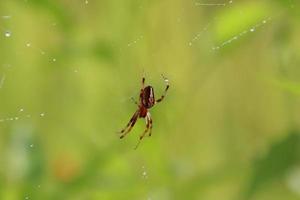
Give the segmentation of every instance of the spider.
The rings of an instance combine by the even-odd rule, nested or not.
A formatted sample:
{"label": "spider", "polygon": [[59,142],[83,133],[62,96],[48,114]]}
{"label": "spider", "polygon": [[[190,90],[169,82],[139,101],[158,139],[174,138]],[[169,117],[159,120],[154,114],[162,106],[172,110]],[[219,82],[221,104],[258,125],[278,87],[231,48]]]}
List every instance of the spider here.
{"label": "spider", "polygon": [[166,87],[164,93],[159,99],[155,100],[154,91],[153,87],[149,85],[145,87],[145,78],[143,75],[142,82],[142,87],[140,91],[139,99],[139,103],[135,101],[133,97],[131,99],[138,107],[137,111],[135,112],[128,123],[125,127],[125,128],[120,131],[120,139],[124,138],[131,130],[135,124],[138,118],[145,118],[146,123],[146,127],[143,133],[140,135],[138,144],[136,145],[135,149],[137,148],[140,142],[148,132],[148,136],[151,136],[152,132],[153,123],[152,120],[149,110],[152,107],[157,103],[161,102],[164,98],[169,88],[169,82],[167,78],[162,75],[161,75],[164,80],[166,84]]}

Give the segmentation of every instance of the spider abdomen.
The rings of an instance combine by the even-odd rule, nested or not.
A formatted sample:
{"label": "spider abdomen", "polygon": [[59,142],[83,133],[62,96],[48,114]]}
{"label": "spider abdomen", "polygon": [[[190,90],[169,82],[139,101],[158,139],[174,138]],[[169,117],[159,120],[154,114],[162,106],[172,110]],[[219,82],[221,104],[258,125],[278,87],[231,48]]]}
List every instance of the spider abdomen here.
{"label": "spider abdomen", "polygon": [[152,106],[156,103],[155,102],[154,90],[152,86],[148,86],[144,88],[141,94],[141,101],[143,105],[145,108],[149,108],[154,107]]}

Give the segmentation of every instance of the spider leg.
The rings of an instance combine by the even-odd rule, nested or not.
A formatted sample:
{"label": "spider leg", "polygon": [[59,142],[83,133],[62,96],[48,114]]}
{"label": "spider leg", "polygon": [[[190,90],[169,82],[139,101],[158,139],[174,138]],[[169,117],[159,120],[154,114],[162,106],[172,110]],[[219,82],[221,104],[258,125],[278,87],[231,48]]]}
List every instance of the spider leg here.
{"label": "spider leg", "polygon": [[150,137],[152,135],[152,131],[153,123],[150,113],[149,112],[146,114],[149,114],[148,118],[149,116],[150,130],[148,136]]}
{"label": "spider leg", "polygon": [[142,84],[141,91],[140,89],[139,101],[141,101],[143,92],[144,91],[145,83],[145,73],[143,70]]}
{"label": "spider leg", "polygon": [[150,119],[148,113],[147,114],[145,118],[146,122],[146,128],[143,133],[142,136],[141,134],[138,142],[135,148],[136,149],[137,149],[141,141],[149,130],[150,126]]}
{"label": "spider leg", "polygon": [[144,89],[145,81],[145,72],[143,72],[142,83],[142,89]]}
{"label": "spider leg", "polygon": [[140,139],[141,141],[149,130],[150,126],[150,119],[148,113],[147,114],[145,120],[146,118],[146,128],[143,133],[140,137]]}
{"label": "spider leg", "polygon": [[161,74],[161,75],[164,80],[166,84],[166,87],[164,93],[160,98],[156,100],[156,104],[157,103],[161,102],[164,98],[169,88],[169,80],[165,77],[163,77],[165,76]]}
{"label": "spider leg", "polygon": [[120,139],[121,139],[127,135],[135,124],[138,118],[139,114],[139,110],[137,110],[132,117],[128,123],[125,127],[125,128],[120,131],[121,134]]}

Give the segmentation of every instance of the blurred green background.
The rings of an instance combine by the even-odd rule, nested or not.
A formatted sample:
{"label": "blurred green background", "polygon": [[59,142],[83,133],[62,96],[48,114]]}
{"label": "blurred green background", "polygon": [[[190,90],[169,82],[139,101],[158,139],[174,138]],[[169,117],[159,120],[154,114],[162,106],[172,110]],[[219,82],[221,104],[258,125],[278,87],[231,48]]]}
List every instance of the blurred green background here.
{"label": "blurred green background", "polygon": [[[116,0],[1,0],[0,8],[0,199],[8,200],[31,199],[70,199],[74,200],[89,199],[128,199],[165,200],[182,199],[229,200],[256,199],[289,200],[300,199],[300,2],[295,0],[261,0],[205,1],[167,0],[163,1],[133,0],[126,1]],[[166,87],[159,74],[163,74],[170,79],[170,89],[164,101],[151,109],[154,124],[152,137],[144,139],[136,151],[134,147],[145,126],[144,120],[139,120],[130,134],[121,141],[116,133],[124,127],[136,109],[129,97],[138,98],[143,70],[146,75],[146,83],[153,86],[158,98]]]}

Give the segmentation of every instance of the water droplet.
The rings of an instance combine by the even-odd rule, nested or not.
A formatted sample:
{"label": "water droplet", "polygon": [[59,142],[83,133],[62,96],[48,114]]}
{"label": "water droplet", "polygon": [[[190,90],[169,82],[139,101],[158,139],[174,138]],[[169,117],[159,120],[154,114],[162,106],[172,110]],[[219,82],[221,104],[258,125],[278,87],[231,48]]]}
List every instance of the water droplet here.
{"label": "water droplet", "polygon": [[27,196],[24,198],[27,200],[30,198]]}
{"label": "water droplet", "polygon": [[229,1],[229,4],[233,3],[233,1],[231,1],[233,0]]}
{"label": "water droplet", "polygon": [[15,120],[18,120],[20,118],[16,117],[15,116]]}
{"label": "water droplet", "polygon": [[4,35],[6,36],[4,37],[11,37],[11,34],[13,34],[9,31],[5,31]]}
{"label": "water droplet", "polygon": [[143,172],[142,171],[142,176],[145,180],[146,179],[148,178],[147,173],[144,166],[142,166]]}
{"label": "water droplet", "polygon": [[41,117],[45,117],[43,116],[46,114],[42,113],[40,115]]}
{"label": "water droplet", "polygon": [[89,3],[88,0],[85,0],[85,4],[88,4]]}
{"label": "water droplet", "polygon": [[192,46],[192,42],[189,42],[189,46]]}
{"label": "water droplet", "polygon": [[25,110],[22,108],[18,111],[23,112]]}
{"label": "water droplet", "polygon": [[31,43],[27,43],[26,46],[29,47],[31,46]]}
{"label": "water droplet", "polygon": [[256,30],[253,28],[251,28],[250,31],[253,32]]}
{"label": "water droplet", "polygon": [[266,20],[263,20],[264,25],[266,22]]}
{"label": "water droplet", "polygon": [[53,58],[52,61],[55,62],[56,62],[56,58]]}
{"label": "water droplet", "polygon": [[77,71],[79,70],[74,70],[75,73],[79,72]]}
{"label": "water droplet", "polygon": [[32,144],[31,143],[30,148],[33,148],[35,146]]}

